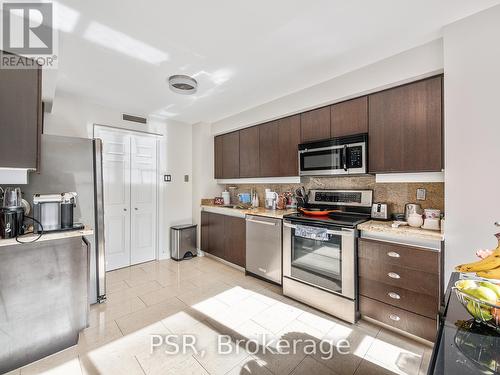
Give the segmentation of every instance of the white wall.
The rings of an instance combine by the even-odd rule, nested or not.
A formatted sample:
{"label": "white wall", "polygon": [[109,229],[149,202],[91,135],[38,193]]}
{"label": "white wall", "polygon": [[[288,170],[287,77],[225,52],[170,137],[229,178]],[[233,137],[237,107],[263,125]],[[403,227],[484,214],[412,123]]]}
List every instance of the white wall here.
{"label": "white wall", "polygon": [[[120,111],[93,103],[70,94],[58,92],[51,113],[46,113],[44,123],[44,133],[76,137],[92,137],[93,124],[98,124],[161,134],[160,147],[160,168],[159,172],[160,186],[159,201],[160,209],[159,226],[160,258],[170,257],[169,232],[170,225],[192,223],[192,126],[181,123],[154,118],[149,118],[147,125],[131,123],[122,120]],[[163,182],[162,174],[172,174],[172,183]],[[184,182],[184,175],[190,175],[189,183]]]}
{"label": "white wall", "polygon": [[192,161],[193,185],[192,208],[192,214],[193,222],[198,224],[198,244],[200,244],[199,240],[201,231],[200,220],[200,207],[201,199],[206,198],[212,198],[220,195],[224,186],[218,185],[214,177],[214,146],[213,137],[210,124],[202,123],[194,124],[192,129],[193,133],[193,156]]}
{"label": "white wall", "polygon": [[481,248],[494,248],[497,242],[492,235],[500,230],[492,225],[500,219],[500,154],[499,150],[500,130],[499,101],[500,79],[500,5],[447,26],[444,31],[445,105],[445,164],[446,248],[445,264],[446,280],[456,264],[475,260],[475,250]]}
{"label": "white wall", "polygon": [[291,94],[216,122],[212,126],[213,134],[218,134],[239,128],[274,119],[313,108],[318,107],[379,90],[442,72],[443,66],[442,39],[439,39],[345,74],[311,87]]}

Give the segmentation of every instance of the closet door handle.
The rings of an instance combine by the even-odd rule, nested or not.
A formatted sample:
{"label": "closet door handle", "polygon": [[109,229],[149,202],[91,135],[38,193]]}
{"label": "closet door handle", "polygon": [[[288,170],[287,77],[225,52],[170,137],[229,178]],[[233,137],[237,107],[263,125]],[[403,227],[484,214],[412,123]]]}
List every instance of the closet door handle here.
{"label": "closet door handle", "polygon": [[137,206],[136,208],[133,209],[138,210]]}
{"label": "closet door handle", "polygon": [[124,207],[123,211],[127,211],[126,207],[125,209]]}

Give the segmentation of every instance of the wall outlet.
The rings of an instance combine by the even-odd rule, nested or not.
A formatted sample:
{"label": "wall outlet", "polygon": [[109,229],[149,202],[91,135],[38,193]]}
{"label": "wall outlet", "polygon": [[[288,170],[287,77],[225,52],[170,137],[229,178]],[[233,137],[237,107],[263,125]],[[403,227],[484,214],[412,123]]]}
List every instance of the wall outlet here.
{"label": "wall outlet", "polygon": [[426,199],[426,189],[422,188],[418,188],[416,192],[416,199],[418,200],[425,201]]}
{"label": "wall outlet", "polygon": [[171,175],[164,175],[164,182],[171,182],[172,180]]}

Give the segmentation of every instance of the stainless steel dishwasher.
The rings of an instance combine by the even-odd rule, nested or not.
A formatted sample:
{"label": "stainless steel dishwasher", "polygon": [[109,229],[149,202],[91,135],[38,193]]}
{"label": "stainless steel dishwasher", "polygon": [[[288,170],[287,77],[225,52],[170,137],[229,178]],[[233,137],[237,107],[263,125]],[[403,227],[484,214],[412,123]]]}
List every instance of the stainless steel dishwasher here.
{"label": "stainless steel dishwasher", "polygon": [[282,220],[267,217],[248,215],[246,217],[246,270],[247,272],[281,285],[282,283]]}

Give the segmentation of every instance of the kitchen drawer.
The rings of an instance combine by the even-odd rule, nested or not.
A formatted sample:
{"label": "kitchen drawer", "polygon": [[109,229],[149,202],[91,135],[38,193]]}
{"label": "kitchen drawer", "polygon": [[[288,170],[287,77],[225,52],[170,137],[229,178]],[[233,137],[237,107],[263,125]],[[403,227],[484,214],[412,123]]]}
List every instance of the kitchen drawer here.
{"label": "kitchen drawer", "polygon": [[359,258],[358,260],[359,276],[368,279],[384,283],[393,286],[423,294],[435,297],[439,297],[439,276],[435,274],[424,272],[389,264],[378,262],[374,260]]}
{"label": "kitchen drawer", "polygon": [[398,287],[360,277],[359,280],[359,293],[362,295],[379,301],[397,307],[434,319],[436,319],[438,312],[438,298]]}
{"label": "kitchen drawer", "polygon": [[437,330],[437,320],[428,318],[390,305],[366,297],[360,296],[360,312],[362,316],[369,317],[387,325],[425,339],[434,342]]}
{"label": "kitchen drawer", "polygon": [[385,263],[427,272],[428,273],[439,274],[439,253],[435,251],[423,249],[406,245],[398,244],[360,238],[358,244],[358,256],[362,258],[370,259]]}

